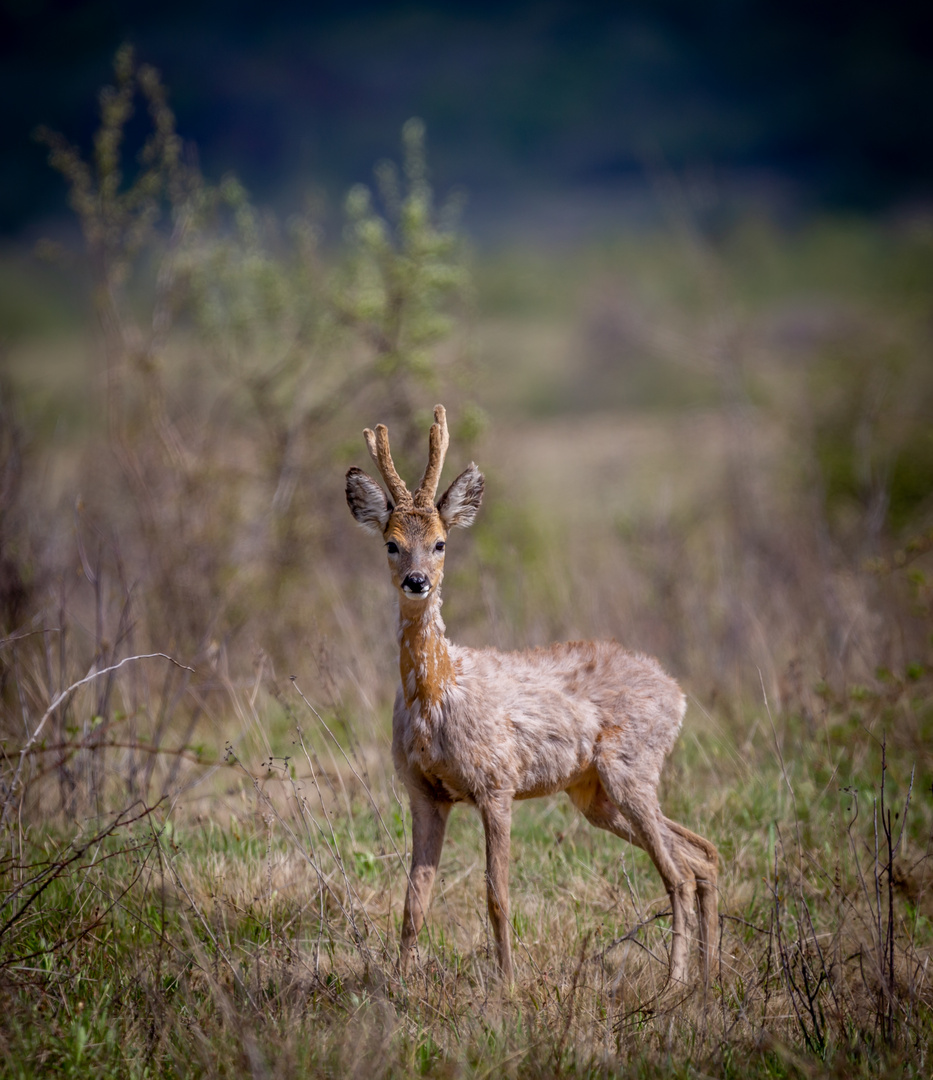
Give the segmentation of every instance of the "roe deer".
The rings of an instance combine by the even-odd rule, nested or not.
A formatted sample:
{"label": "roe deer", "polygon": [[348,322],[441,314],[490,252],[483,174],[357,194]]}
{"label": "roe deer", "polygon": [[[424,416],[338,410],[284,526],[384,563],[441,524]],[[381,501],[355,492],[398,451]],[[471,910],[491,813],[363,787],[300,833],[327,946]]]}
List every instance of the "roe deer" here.
{"label": "roe deer", "polygon": [[703,978],[709,980],[717,918],[717,851],[711,843],[663,815],[656,795],[661,768],[679,733],[685,708],[685,695],[654,659],[626,651],[615,641],[575,642],[515,653],[460,647],[446,639],[439,595],[449,529],[470,526],[479,510],[485,479],[473,462],[456,478],[435,506],[435,496],[449,440],[444,407],[437,405],[429,435],[429,461],[418,489],[412,495],[394,467],[385,425],[363,431],[368,448],[388,488],[389,497],[369,475],[354,466],[346,475],[346,497],[355,521],[384,540],[397,597],[401,679],[393,714],[393,760],[411,800],[412,858],[400,942],[400,969],[405,972],[428,906],[451,806],[460,801],[477,807],[485,829],[487,902],[503,979],[512,981],[509,931],[509,856],[512,801],[565,791],[590,822],[644,848],[657,867],[673,907],[670,979],[686,982],[688,971],[688,928],[696,928],[693,911],[696,902]]}

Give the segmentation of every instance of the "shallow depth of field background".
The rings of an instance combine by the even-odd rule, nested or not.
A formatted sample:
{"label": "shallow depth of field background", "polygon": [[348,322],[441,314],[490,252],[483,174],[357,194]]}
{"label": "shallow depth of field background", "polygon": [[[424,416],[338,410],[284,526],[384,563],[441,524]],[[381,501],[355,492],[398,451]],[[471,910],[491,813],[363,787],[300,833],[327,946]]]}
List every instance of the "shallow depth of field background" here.
{"label": "shallow depth of field background", "polygon": [[[215,12],[195,3],[133,18],[94,2],[6,11],[0,250],[0,1075],[202,1076],[929,1075],[933,1036],[933,175],[928,18],[896,6],[796,11],[786,5],[375,5]],[[563,797],[517,806],[513,830],[514,991],[498,986],[485,916],[482,828],[467,808],[454,813],[417,972],[404,982],[393,968],[407,869],[408,809],[388,754],[398,655],[384,554],[347,513],[342,478],[350,464],[369,468],[361,428],[385,421],[402,475],[418,480],[435,401],[451,419],[446,484],[472,458],[488,477],[477,525],[450,538],[443,614],[454,641],[510,649],[601,636],[658,656],[688,692],[688,717],[661,784],[665,813],[710,838],[721,851],[720,973],[711,987],[665,988],[669,905],[647,857],[583,823]]]}

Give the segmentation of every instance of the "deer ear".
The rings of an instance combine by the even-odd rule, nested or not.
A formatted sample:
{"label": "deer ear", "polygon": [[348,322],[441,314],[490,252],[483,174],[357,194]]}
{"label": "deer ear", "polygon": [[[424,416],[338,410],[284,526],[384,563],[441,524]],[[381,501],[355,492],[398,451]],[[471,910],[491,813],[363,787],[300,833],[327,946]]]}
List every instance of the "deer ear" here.
{"label": "deer ear", "polygon": [[453,481],[439,502],[437,508],[442,521],[447,529],[454,527],[467,527],[472,524],[481,505],[485,481],[483,475],[473,462]]}
{"label": "deer ear", "polygon": [[353,466],[346,475],[346,495],[348,506],[355,519],[363,528],[377,535],[382,535],[393,508],[382,489],[374,480],[359,468]]}

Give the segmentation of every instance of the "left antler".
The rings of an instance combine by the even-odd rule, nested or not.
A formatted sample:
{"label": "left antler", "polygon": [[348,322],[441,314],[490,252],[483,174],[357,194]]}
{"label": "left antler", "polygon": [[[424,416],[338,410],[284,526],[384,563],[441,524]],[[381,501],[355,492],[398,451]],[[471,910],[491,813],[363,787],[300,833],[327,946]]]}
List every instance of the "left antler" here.
{"label": "left antler", "polygon": [[414,496],[414,503],[417,509],[430,509],[433,505],[449,442],[449,436],[446,419],[446,412],[443,405],[437,404],[434,410],[435,422],[430,429],[429,444],[429,460],[419,486]]}

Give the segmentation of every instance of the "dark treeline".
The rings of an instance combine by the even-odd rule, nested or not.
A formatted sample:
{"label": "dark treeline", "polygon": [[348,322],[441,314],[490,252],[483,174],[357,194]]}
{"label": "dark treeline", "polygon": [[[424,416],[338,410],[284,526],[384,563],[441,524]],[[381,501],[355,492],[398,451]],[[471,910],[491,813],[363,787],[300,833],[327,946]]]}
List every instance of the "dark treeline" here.
{"label": "dark treeline", "polygon": [[106,0],[4,3],[0,55],[2,169],[0,173],[0,227],[8,234],[63,208],[62,190],[29,135],[42,122],[83,143],[96,126],[92,91],[108,77],[113,53],[123,40],[135,44],[140,58],[162,69],[183,134],[197,144],[207,175],[235,170],[258,199],[292,206],[311,182],[335,194],[369,175],[372,161],[394,151],[401,124],[413,114],[426,120],[437,185],[464,184],[479,200],[506,192],[602,189],[639,181],[647,166],[715,168],[734,176],[771,176],[788,183],[809,206],[869,210],[926,200],[933,183],[933,9],[923,5],[856,0],[849,4],[724,0],[625,0],[619,3],[419,2],[227,3],[173,0],[138,7]]}

